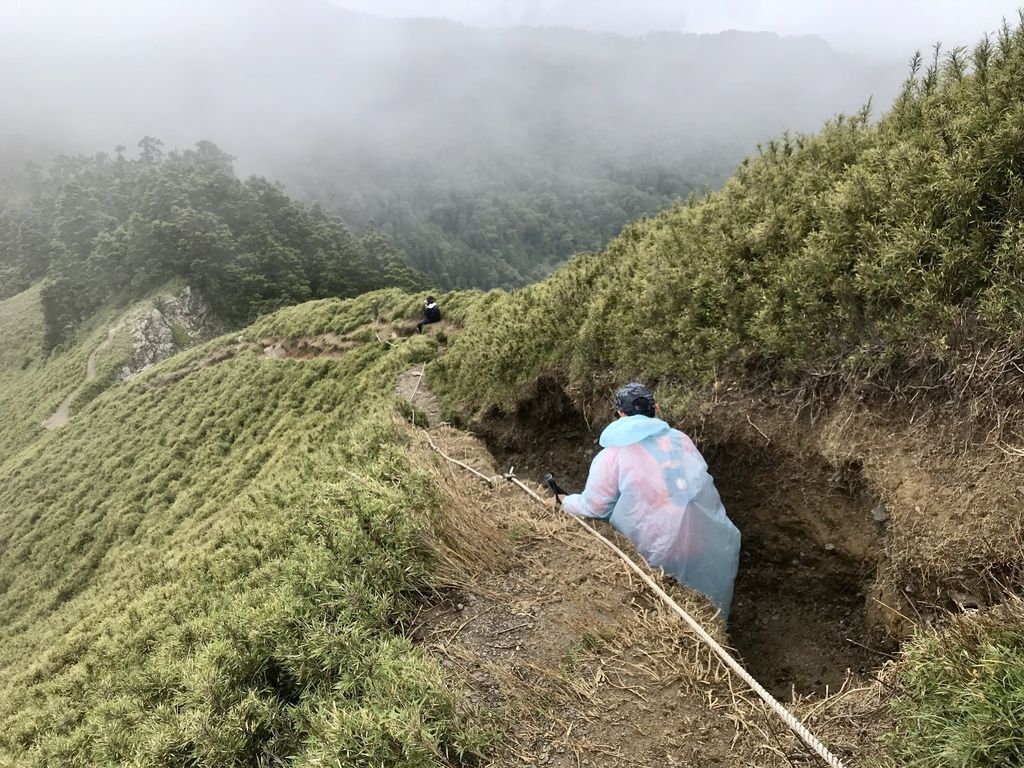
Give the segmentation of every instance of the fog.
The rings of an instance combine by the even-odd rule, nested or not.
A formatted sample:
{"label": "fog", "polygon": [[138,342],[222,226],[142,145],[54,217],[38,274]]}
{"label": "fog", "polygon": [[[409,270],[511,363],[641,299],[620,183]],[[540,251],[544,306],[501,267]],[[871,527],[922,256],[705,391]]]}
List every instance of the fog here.
{"label": "fog", "polygon": [[[8,0],[0,5],[0,151],[6,156],[111,150],[119,143],[132,147],[144,135],[158,136],[171,146],[208,138],[237,156],[244,169],[280,171],[287,160],[346,145],[382,158],[457,156],[470,142],[474,156],[483,144],[497,156],[516,149],[541,150],[549,157],[592,156],[593,151],[633,154],[707,141],[748,146],[785,128],[812,129],[834,112],[854,110],[871,96],[884,103],[893,95],[903,72],[903,59],[877,62],[839,54],[818,38],[663,36],[640,40],[556,30],[479,30],[448,22],[384,20],[343,10],[323,0],[122,1]],[[559,6],[526,2],[525,7]]]}
{"label": "fog", "polygon": [[591,31],[638,35],[659,31],[714,33],[729,29],[773,32],[783,35],[817,35],[846,52],[905,59],[916,49],[929,49],[939,40],[948,49],[958,45],[973,45],[984,33],[992,31],[1003,17],[1016,22],[1020,0],[857,0],[771,0],[648,0],[626,3],[616,0],[354,0],[334,0],[339,6],[396,18],[425,17],[446,18],[477,26],[564,26]]}
{"label": "fog", "polygon": [[[170,150],[208,139],[235,157],[237,170],[282,180],[293,195],[323,202],[358,230],[375,229],[388,234],[413,262],[439,275],[452,253],[493,249],[526,265],[474,284],[510,283],[531,275],[527,262],[541,251],[556,261],[577,249],[598,247],[626,221],[670,203],[673,198],[720,185],[742,158],[782,131],[814,131],[835,114],[856,112],[870,99],[878,116],[900,90],[913,49],[896,51],[896,43],[953,27],[961,36],[997,27],[1007,7],[990,1],[970,5],[955,21],[951,3],[909,4],[898,12],[873,0],[851,11],[836,4],[727,2],[686,4],[657,0],[626,4],[609,0],[510,2],[357,0],[0,0],[0,195],[21,185],[25,160],[47,163],[56,155],[134,150],[142,136],[159,137]],[[524,232],[502,240],[509,224],[546,211],[575,223],[540,239]]]}

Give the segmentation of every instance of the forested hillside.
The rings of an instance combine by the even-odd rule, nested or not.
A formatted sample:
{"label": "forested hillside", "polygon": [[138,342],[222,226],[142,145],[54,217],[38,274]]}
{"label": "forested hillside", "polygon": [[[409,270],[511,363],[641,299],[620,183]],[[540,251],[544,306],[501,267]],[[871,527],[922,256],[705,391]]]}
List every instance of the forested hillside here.
{"label": "forested hillside", "polygon": [[[414,267],[443,287],[511,287],[542,277],[573,254],[600,248],[628,222],[722,183],[754,145],[786,129],[813,130],[835,112],[856,112],[869,98],[884,109],[897,90],[904,62],[877,62],[836,52],[818,38],[735,32],[711,35],[665,33],[637,39],[559,29],[480,30],[435,20],[386,20],[347,12],[324,0],[140,2],[48,0],[0,7],[0,181],[16,184],[26,158],[46,164],[57,154],[108,151],[152,134],[179,148],[209,139],[237,156],[240,169],[283,181],[291,195],[323,204],[361,234],[383,232]],[[55,63],[27,71],[22,62],[38,59]]]}
{"label": "forested hillside", "polygon": [[9,297],[42,280],[42,303],[46,328],[45,343],[49,348],[65,340],[80,323],[109,301],[138,298],[172,278],[184,279],[197,288],[224,320],[237,324],[284,305],[327,296],[353,296],[388,284],[414,288],[423,280],[400,260],[382,237],[371,235],[360,240],[321,206],[296,203],[277,185],[255,176],[241,182],[233,171],[232,158],[209,142],[200,142],[195,149],[164,154],[159,139],[144,138],[137,157],[130,160],[122,146],[113,154],[58,158],[46,175],[35,168],[22,193],[0,204],[0,298]]}
{"label": "forested hillside", "polygon": [[[553,467],[582,484],[616,386],[636,378],[654,387],[663,417],[692,435],[744,540],[735,604],[727,627],[684,587],[664,583],[752,668],[777,655],[773,685],[849,765],[985,768],[1024,765],[1024,239],[1024,22],[966,50],[917,61],[891,108],[876,122],[864,108],[808,134],[793,131],[769,140],[718,189],[629,224],[606,248],[579,255],[544,280],[520,289],[439,293],[444,323],[413,332],[423,297],[385,283],[418,289],[423,278],[389,247],[389,237],[432,277],[453,285],[516,283],[553,265],[561,254],[614,233],[613,223],[688,188],[688,143],[656,142],[679,126],[637,96],[625,128],[658,149],[640,163],[601,122],[621,107],[613,87],[577,142],[546,132],[573,109],[512,120],[535,97],[484,67],[471,68],[452,40],[477,33],[445,24],[360,22],[430,56],[396,63],[370,34],[345,53],[388,71],[395,90],[336,93],[335,8],[310,3],[294,14],[262,7],[255,29],[301,30],[325,76],[304,81],[272,55],[249,74],[268,88],[238,96],[261,119],[303,124],[284,92],[417,106],[375,127],[384,144],[319,123],[315,158],[293,176],[340,210],[354,198],[385,235],[354,236],[324,205],[298,203],[263,177],[238,180],[230,158],[210,142],[168,153],[151,137],[129,152],[69,157],[11,179],[0,215],[0,764],[23,766],[453,766],[797,765],[812,759],[615,559],[597,557],[556,509],[543,509],[501,478],[511,464],[528,483]],[[58,427],[40,422],[75,392],[131,302],[170,281],[200,290],[233,331],[155,365],[127,383],[108,377]],[[487,50],[515,59],[552,33],[571,60],[554,62],[582,90],[592,73],[641,81],[683,49],[680,38],[602,42],[631,55],[583,65],[593,37],[522,29]],[[401,174],[377,146],[400,146],[418,130],[439,168],[466,149],[462,176],[434,177],[413,142]],[[226,59],[265,38],[222,38],[225,3],[208,11],[207,44]],[[505,155],[465,140],[493,123],[518,126]],[[470,74],[453,100],[424,96],[424,84],[451,70]],[[494,89],[503,109],[463,112],[461,99]],[[435,107],[441,115],[475,115],[442,146],[450,122],[425,120]],[[746,36],[697,40],[692,72],[722,40],[750,42]],[[166,63],[136,38],[140,76]],[[742,74],[773,108],[781,101],[764,79]],[[107,95],[114,114],[131,102],[129,84]],[[763,76],[788,93],[786,81],[762,59]],[[549,209],[569,223],[560,229],[536,214]],[[523,146],[550,148],[538,167]],[[608,167],[601,146],[629,161]],[[124,346],[100,362],[112,371]],[[672,102],[682,121],[692,102]]]}

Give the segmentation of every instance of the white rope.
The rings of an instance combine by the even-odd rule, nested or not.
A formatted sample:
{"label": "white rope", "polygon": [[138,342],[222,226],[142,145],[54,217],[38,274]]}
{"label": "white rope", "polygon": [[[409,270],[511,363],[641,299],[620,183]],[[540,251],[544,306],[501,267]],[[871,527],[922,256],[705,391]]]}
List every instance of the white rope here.
{"label": "white rope", "polygon": [[[702,641],[770,707],[797,736],[832,768],[845,768],[844,764],[834,755],[787,709],[779,702],[756,680],[694,619],[667,594],[649,575],[615,544],[578,517],[570,515],[571,519],[621,558],[631,570],[635,572],[660,599],[679,616]],[[511,470],[503,477],[519,487],[542,505],[547,506],[544,499],[518,479]],[[433,444],[428,434],[427,439],[433,449],[445,458],[469,470],[493,486],[493,480],[474,469],[445,455]]]}
{"label": "white rope", "polygon": [[447,460],[469,471],[479,477],[493,487],[494,485],[494,478],[487,476],[470,466],[445,454],[440,448],[434,444],[429,435],[424,431],[428,443],[431,448]]}
{"label": "white rope", "polygon": [[[614,552],[678,615],[682,618],[693,631],[784,721],[791,730],[795,733],[827,763],[834,768],[845,768],[842,762],[829,751],[795,716],[780,703],[758,682],[716,641],[645,572],[625,553],[615,544],[578,517],[569,514],[571,519]],[[541,504],[546,506],[544,500],[512,474],[511,472],[504,477],[517,485]]]}
{"label": "white rope", "polygon": [[424,362],[418,375],[418,379],[410,400],[410,404],[415,405],[415,400],[417,392],[425,374],[425,370],[426,362]]}

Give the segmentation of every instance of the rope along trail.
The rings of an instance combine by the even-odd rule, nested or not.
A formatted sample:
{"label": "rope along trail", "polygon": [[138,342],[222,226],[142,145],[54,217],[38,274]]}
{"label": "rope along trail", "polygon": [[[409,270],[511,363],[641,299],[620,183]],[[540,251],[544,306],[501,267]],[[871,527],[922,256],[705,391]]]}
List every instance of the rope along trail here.
{"label": "rope along trail", "polygon": [[[779,702],[756,680],[678,604],[635,562],[615,544],[580,518],[570,515],[571,519],[619,557],[633,572],[637,574],[658,597],[689,626],[692,631],[738,676],[768,705],[790,729],[827,764],[833,768],[846,768],[842,762],[834,755],[788,710]],[[460,461],[446,455],[431,439],[424,429],[428,445],[443,458],[471,472],[493,487],[495,478],[489,477]],[[511,470],[503,478],[516,485],[540,504],[546,506],[544,500],[516,477]]]}

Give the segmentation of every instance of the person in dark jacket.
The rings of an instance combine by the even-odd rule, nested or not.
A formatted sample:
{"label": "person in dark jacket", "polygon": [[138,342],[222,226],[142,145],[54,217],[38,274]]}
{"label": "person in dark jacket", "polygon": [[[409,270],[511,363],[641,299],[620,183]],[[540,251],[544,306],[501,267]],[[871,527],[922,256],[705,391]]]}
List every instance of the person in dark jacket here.
{"label": "person in dark jacket", "polygon": [[417,333],[422,333],[424,325],[436,323],[442,319],[440,310],[433,296],[428,296],[426,299],[423,316],[421,320],[416,327]]}

